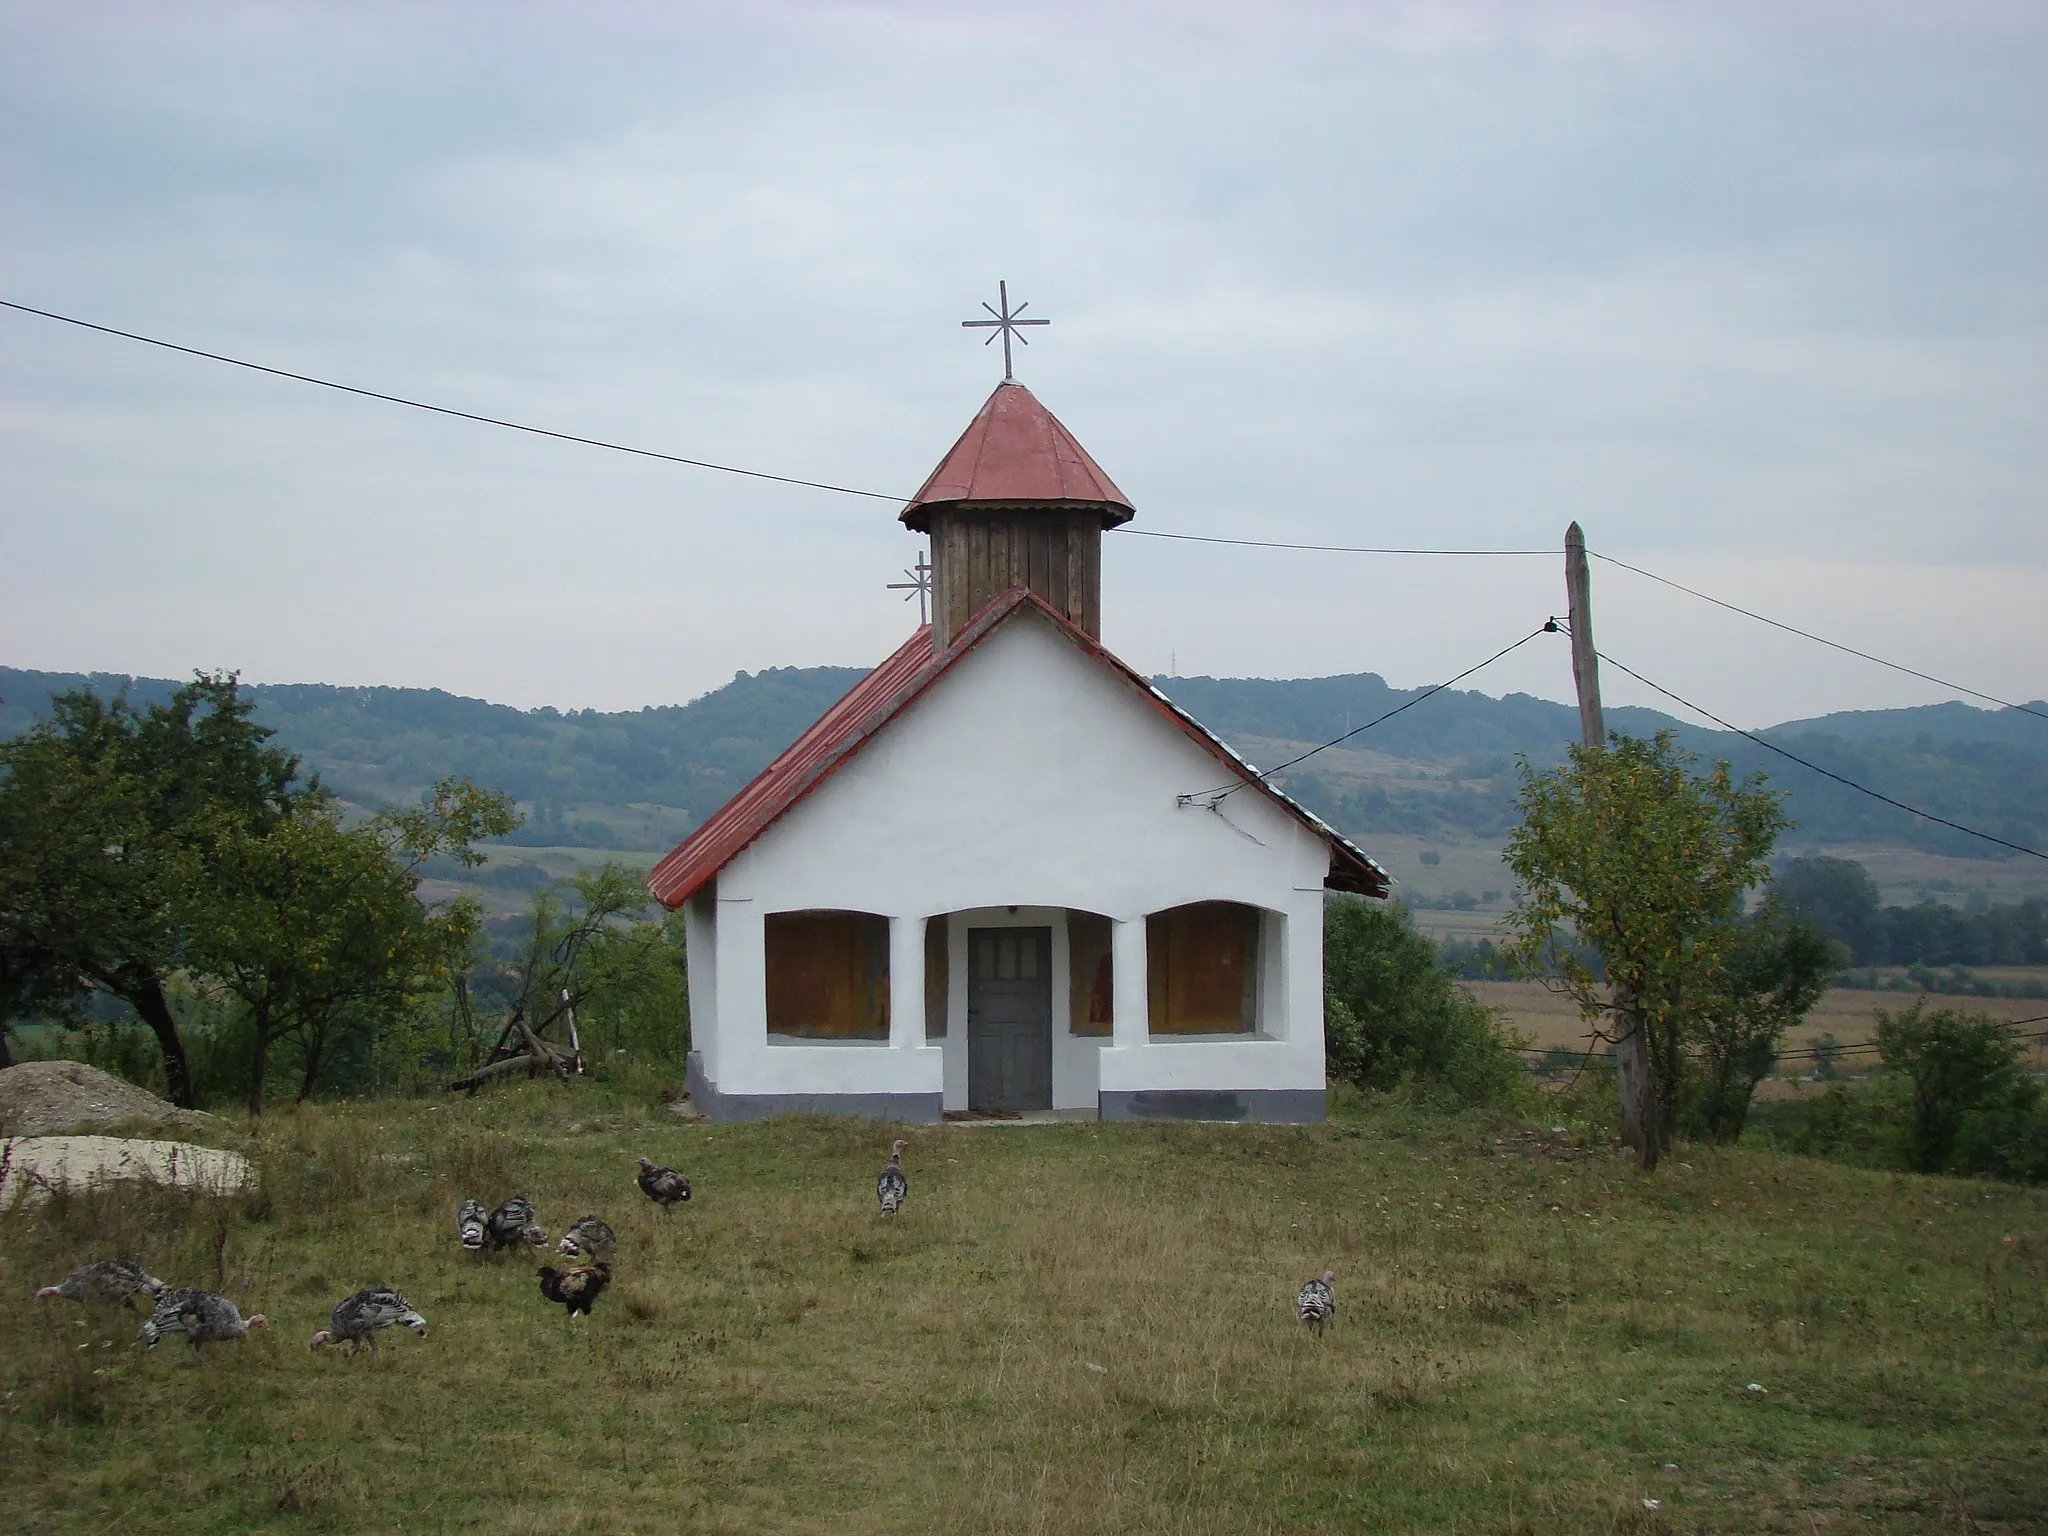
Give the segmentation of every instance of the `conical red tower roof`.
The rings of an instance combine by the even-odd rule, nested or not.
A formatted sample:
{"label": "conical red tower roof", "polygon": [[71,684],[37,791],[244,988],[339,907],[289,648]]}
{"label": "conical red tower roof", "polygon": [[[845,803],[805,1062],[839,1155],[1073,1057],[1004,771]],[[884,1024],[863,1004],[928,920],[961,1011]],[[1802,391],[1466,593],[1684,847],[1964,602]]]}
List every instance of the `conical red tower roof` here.
{"label": "conical red tower roof", "polygon": [[997,387],[969,426],[900,515],[902,522],[915,531],[929,531],[927,509],[936,504],[1044,504],[1048,510],[1100,510],[1105,528],[1122,524],[1135,516],[1133,506],[1073,436],[1023,385],[1007,380]]}

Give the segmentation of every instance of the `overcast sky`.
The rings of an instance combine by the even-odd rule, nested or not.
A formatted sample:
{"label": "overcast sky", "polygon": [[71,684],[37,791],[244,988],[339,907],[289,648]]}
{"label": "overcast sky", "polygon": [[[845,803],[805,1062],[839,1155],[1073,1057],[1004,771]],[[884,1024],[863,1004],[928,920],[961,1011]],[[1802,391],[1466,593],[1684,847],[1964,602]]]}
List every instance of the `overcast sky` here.
{"label": "overcast sky", "polygon": [[[1000,357],[958,326],[1003,279],[1045,317],[1017,371],[1136,502],[1139,529],[1311,542],[1555,549],[1575,516],[1595,549],[1999,696],[2048,693],[2048,6],[1984,4],[1082,4],[662,5],[0,4],[0,297],[344,382],[674,453],[907,495],[936,463],[1001,375]],[[887,503],[770,485],[533,438],[331,394],[0,310],[0,661],[37,668],[433,686],[513,704],[612,709],[681,702],[748,668],[878,660],[915,621],[887,584],[921,549]],[[1561,558],[1412,559],[1239,550],[1114,535],[1105,553],[1105,639],[1142,670],[1285,677],[1374,670],[1407,687],[1454,674],[1562,610]],[[1740,724],[1953,696],[1595,566],[1601,648]],[[1560,638],[1527,647],[1471,685],[1570,697]],[[1610,701],[1662,702],[1612,675]]]}

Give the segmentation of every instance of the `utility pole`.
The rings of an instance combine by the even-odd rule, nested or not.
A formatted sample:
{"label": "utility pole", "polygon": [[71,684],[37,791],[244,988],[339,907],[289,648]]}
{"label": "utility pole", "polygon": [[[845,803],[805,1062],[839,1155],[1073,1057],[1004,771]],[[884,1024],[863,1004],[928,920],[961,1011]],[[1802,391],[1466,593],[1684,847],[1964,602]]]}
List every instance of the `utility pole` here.
{"label": "utility pole", "polygon": [[[1622,1141],[1637,1152],[1645,1172],[1654,1168],[1662,1155],[1662,1126],[1656,1103],[1649,1046],[1634,1000],[1624,989],[1611,985],[1610,1001],[1617,1027],[1616,1059]],[[1576,520],[1569,525],[1565,538],[1565,567],[1573,667],[1580,716],[1582,743],[1589,752],[1603,752],[1606,738],[1591,611],[1590,572],[1583,533]]]}

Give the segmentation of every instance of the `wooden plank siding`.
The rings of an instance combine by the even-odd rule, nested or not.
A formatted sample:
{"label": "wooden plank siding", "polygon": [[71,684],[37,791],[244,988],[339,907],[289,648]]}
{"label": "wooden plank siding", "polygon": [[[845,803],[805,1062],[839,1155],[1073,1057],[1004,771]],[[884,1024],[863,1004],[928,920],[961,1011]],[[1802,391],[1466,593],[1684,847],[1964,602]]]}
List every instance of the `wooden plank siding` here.
{"label": "wooden plank siding", "polygon": [[1022,506],[1015,508],[933,511],[931,518],[934,642],[941,649],[989,602],[1014,586],[1026,587],[1088,635],[1100,639],[1100,515],[1094,511],[1060,512]]}

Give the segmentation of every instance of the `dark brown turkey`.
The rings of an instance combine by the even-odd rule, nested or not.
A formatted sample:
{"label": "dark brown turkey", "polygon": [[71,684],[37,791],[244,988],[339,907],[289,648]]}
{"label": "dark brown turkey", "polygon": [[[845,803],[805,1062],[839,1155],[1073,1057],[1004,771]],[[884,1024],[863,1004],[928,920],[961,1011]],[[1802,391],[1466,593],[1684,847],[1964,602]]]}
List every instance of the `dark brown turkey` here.
{"label": "dark brown turkey", "polygon": [[121,1306],[134,1310],[138,1297],[150,1303],[165,1290],[164,1283],[147,1274],[136,1264],[123,1260],[102,1260],[83,1265],[58,1284],[41,1288],[35,1293],[38,1301],[58,1297],[89,1305]]}
{"label": "dark brown turkey", "polygon": [[329,1327],[318,1332],[312,1337],[310,1348],[320,1349],[339,1342],[348,1342],[352,1357],[367,1341],[375,1357],[379,1349],[378,1332],[393,1326],[400,1326],[422,1338],[426,1332],[426,1321],[399,1293],[388,1287],[372,1287],[361,1290],[336,1305],[331,1315]]}
{"label": "dark brown turkey", "polygon": [[589,1315],[596,1299],[611,1282],[610,1264],[600,1262],[590,1266],[564,1271],[545,1266],[538,1271],[541,1292],[545,1300],[566,1306],[568,1320],[573,1322],[578,1314]]}
{"label": "dark brown turkey", "polygon": [[691,1198],[691,1188],[689,1180],[667,1167],[658,1167],[643,1157],[638,1159],[640,1171],[637,1177],[638,1186],[648,1198],[665,1210],[678,1203],[687,1203]]}

